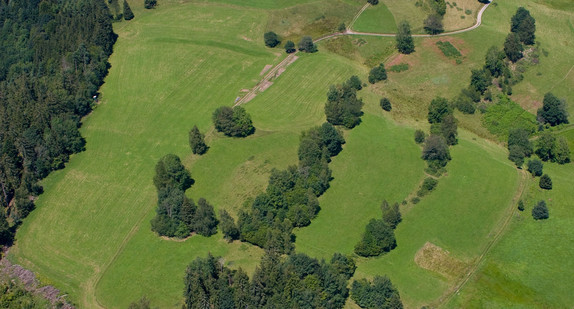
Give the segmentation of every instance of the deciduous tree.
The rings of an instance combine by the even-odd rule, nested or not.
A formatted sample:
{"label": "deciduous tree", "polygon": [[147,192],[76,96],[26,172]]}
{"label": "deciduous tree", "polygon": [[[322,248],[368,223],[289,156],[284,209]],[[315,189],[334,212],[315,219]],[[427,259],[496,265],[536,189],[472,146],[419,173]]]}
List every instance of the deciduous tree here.
{"label": "deciduous tree", "polygon": [[401,21],[398,26],[398,31],[396,37],[396,45],[399,52],[403,54],[409,54],[415,51],[415,48],[413,38],[412,39],[410,24],[406,21]]}
{"label": "deciduous tree", "polygon": [[204,136],[195,125],[189,133],[189,142],[193,153],[201,155],[208,151],[208,147],[205,142],[204,137]]}
{"label": "deciduous tree", "polygon": [[279,36],[274,32],[270,31],[271,32],[266,32],[264,35],[264,42],[266,46],[273,48],[280,44],[282,42],[279,40]]}

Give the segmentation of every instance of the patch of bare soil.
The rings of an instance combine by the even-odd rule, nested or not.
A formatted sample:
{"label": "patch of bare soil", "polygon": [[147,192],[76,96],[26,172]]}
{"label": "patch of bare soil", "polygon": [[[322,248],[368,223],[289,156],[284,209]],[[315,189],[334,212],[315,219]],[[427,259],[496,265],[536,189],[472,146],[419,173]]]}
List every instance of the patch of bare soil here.
{"label": "patch of bare soil", "polygon": [[465,263],[451,256],[449,252],[436,245],[429,242],[426,242],[424,246],[419,249],[415,255],[414,261],[419,267],[436,272],[450,279],[461,277],[465,272],[468,267]]}
{"label": "patch of bare soil", "polygon": [[0,277],[9,279],[15,281],[19,281],[22,286],[25,290],[48,300],[52,304],[52,308],[74,309],[75,307],[69,304],[65,299],[65,295],[61,295],[59,290],[50,285],[42,286],[36,278],[35,274],[29,270],[25,269],[19,265],[14,265],[4,257],[0,262]]}
{"label": "patch of bare soil", "polygon": [[[262,82],[259,88],[260,92],[262,92],[266,90],[268,88],[274,83],[267,80],[266,80]],[[280,75],[280,73],[278,73],[282,70],[279,70],[276,76]]]}
{"label": "patch of bare soil", "polygon": [[272,65],[268,64],[269,65],[265,65],[265,66],[260,73],[260,76],[263,76],[267,71],[273,67]]}

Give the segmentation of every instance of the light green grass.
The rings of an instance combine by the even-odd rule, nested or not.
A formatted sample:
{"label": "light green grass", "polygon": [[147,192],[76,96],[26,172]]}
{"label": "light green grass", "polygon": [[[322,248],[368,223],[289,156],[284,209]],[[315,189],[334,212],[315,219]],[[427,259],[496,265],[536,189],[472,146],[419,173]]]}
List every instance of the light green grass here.
{"label": "light green grass", "polygon": [[380,3],[385,5],[390,11],[394,17],[395,21],[398,23],[404,20],[408,21],[411,26],[412,33],[423,33],[423,21],[428,15],[423,8],[415,6],[416,0],[406,0],[402,1],[388,0],[381,0]]}
{"label": "light green grass", "polygon": [[384,3],[380,1],[380,3],[374,6],[368,7],[360,16],[356,21],[353,26],[353,30],[363,32],[388,33],[397,33],[397,25],[394,16]]}
{"label": "light green grass", "polygon": [[[453,308],[470,307],[507,308],[511,307],[532,308],[567,308],[574,302],[574,296],[571,292],[571,288],[574,284],[574,263],[572,259],[574,244],[573,234],[574,218],[572,211],[572,196],[574,165],[545,164],[544,172],[552,176],[553,190],[544,191],[538,187],[538,178],[530,181],[530,188],[524,197],[526,208],[523,212],[516,211],[508,232],[493,249],[479,271],[452,301],[448,306]],[[543,198],[548,204],[550,216],[549,220],[535,221],[531,215],[531,211],[535,203]]]}

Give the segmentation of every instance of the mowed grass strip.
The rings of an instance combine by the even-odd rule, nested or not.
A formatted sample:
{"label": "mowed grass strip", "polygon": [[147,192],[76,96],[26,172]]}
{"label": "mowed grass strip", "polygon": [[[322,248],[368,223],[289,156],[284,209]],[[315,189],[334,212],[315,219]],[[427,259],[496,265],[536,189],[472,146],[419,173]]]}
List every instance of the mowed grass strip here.
{"label": "mowed grass strip", "polygon": [[368,7],[359,17],[356,21],[353,26],[353,30],[363,32],[386,33],[397,33],[397,25],[394,17],[392,13],[383,2],[379,2],[377,5]]}

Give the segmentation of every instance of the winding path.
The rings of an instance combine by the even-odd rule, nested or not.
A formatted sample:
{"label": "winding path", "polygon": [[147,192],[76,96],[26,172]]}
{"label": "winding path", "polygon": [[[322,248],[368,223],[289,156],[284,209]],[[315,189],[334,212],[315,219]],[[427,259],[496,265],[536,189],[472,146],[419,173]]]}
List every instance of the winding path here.
{"label": "winding path", "polygon": [[[271,80],[277,76],[280,69],[286,69],[287,66],[296,60],[296,55],[298,51],[297,49],[294,53],[290,54],[278,64],[271,69],[259,82],[244,95],[235,102],[234,106],[245,104],[255,97],[258,93],[262,92],[268,87]],[[366,3],[354,17],[349,26],[344,32],[329,34],[314,40],[314,44],[327,39],[340,36],[351,35],[378,36],[379,37],[395,37],[397,34],[385,33],[359,32],[351,30],[351,27],[360,16],[371,4]],[[422,34],[413,34],[412,37],[420,37],[425,38],[445,36],[453,35],[471,31],[479,27],[482,23],[482,16],[484,12],[491,3],[486,3],[480,10],[477,15],[477,21],[473,26],[466,28],[434,35]]]}

